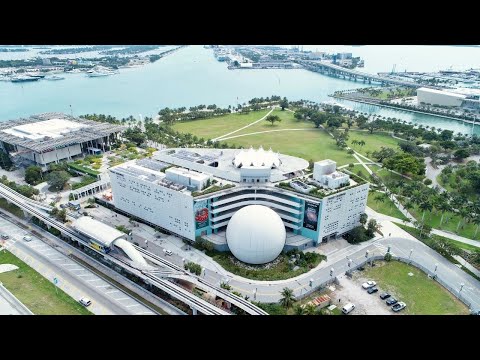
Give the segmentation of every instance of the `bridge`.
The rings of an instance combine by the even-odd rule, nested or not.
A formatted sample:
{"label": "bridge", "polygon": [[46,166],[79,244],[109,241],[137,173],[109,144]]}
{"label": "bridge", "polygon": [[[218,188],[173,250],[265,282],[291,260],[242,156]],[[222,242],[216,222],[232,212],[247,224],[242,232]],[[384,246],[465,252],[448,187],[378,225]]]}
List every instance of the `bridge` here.
{"label": "bridge", "polygon": [[357,70],[349,69],[324,61],[314,61],[302,60],[297,62],[308,70],[321,73],[327,75],[355,81],[359,79],[363,80],[363,83],[371,84],[373,82],[379,83],[382,85],[396,85],[416,88],[425,87],[436,89],[442,89],[441,87],[435,86],[423,85],[413,82],[393,79],[383,76],[375,75],[363,72]]}
{"label": "bridge", "polygon": [[[180,300],[191,308],[195,315],[198,311],[206,315],[230,315],[231,313],[224,309],[197,296],[167,278],[175,278],[187,280],[211,292],[243,310],[248,314],[253,315],[268,315],[265,311],[259,308],[248,301],[225,290],[216,286],[209,284],[203,280],[188,273],[182,268],[143,249],[136,247],[139,252],[141,252],[144,257],[162,268],[150,272],[146,271],[140,271],[134,268],[129,264],[120,261],[116,258],[94,249],[91,249],[112,263],[137,276],[147,283],[158,288],[173,297]],[[48,226],[59,230],[63,235],[80,244],[87,245],[87,241],[81,237],[81,235],[62,223],[51,217],[49,213],[52,207],[26,197],[0,183],[0,197],[5,198],[8,203],[13,203],[24,211],[24,213],[37,217]]]}

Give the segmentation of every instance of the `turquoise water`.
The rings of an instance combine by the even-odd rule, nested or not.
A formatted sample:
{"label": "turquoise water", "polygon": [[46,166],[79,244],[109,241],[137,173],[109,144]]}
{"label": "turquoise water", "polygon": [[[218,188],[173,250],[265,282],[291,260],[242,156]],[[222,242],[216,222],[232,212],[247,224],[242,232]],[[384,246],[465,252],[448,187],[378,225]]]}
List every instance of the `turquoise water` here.
{"label": "turquoise water", "polygon": [[[160,108],[198,105],[215,103],[220,106],[234,105],[245,102],[254,97],[263,97],[273,95],[285,96],[290,99],[307,99],[320,102],[332,99],[327,96],[337,90],[365,87],[364,83],[357,83],[328,77],[303,70],[228,70],[225,63],[216,61],[211,50],[198,46],[191,46],[180,50],[152,64],[136,68],[122,69],[120,74],[106,77],[89,78],[84,74],[65,74],[66,79],[59,81],[41,81],[29,83],[13,83],[0,81],[0,121],[7,120],[43,112],[57,111],[79,115],[89,113],[102,113],[122,117],[132,115],[137,118],[141,116],[153,116]],[[471,125],[430,116],[381,108],[369,105],[345,102],[347,106],[363,112],[376,112],[387,117],[395,117],[428,125],[467,133],[471,132]],[[368,46],[351,48],[355,54],[368,53]],[[460,48],[473,52],[480,53],[480,49],[470,48]],[[375,55],[387,57],[385,62],[391,61],[387,53]],[[374,47],[369,56],[378,58],[373,56],[378,50]],[[362,55],[365,59],[367,65],[369,60],[367,55]],[[478,126],[475,131],[480,134]]]}

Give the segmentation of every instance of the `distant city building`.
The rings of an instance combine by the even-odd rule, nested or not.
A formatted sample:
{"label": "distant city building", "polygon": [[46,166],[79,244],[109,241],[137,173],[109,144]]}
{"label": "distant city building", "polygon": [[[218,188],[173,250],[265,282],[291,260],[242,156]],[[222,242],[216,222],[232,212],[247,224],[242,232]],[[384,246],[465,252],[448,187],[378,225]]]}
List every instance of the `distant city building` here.
{"label": "distant city building", "polygon": [[348,59],[352,59],[353,54],[351,53],[337,53],[336,57],[338,61],[339,60]]}
{"label": "distant city building", "polygon": [[52,61],[48,58],[43,58],[42,61],[43,65],[52,65],[51,62]]}
{"label": "distant city building", "polygon": [[15,120],[0,122],[0,151],[6,152],[17,166],[39,165],[46,171],[49,164],[65,160],[71,160],[83,153],[96,153],[110,149],[118,134],[125,129],[123,126],[106,123],[102,123],[74,117],[60,113],[45,113]]}
{"label": "distant city building", "polygon": [[[246,232],[256,239],[255,241],[236,236],[234,241],[228,236],[238,231],[228,230],[229,222],[241,208],[252,205],[259,205],[277,214],[283,225],[278,229],[270,229],[269,233],[275,234],[270,253],[251,257],[251,263],[258,263],[273,256],[281,242],[283,249],[303,249],[337,237],[359,225],[360,216],[365,210],[369,187],[368,183],[357,183],[347,175],[336,170],[336,163],[328,159],[315,163],[313,175],[307,176],[308,162],[302,159],[261,149],[189,149],[176,148],[159,151],[152,158],[132,161],[110,168],[110,175],[114,207],[191,241],[200,236],[205,236],[220,250],[228,250],[231,239],[242,254],[255,252],[254,247],[263,247],[263,232],[260,228],[266,225],[265,217],[271,217],[266,210],[260,210],[257,219],[244,215],[239,217],[234,228],[243,227],[247,217],[251,223]],[[271,219],[269,227],[278,227],[278,220]],[[243,239],[247,244],[239,244]],[[283,230],[286,238],[282,240]]]}
{"label": "distant city building", "polygon": [[450,90],[441,90],[426,88],[419,88],[417,91],[417,100],[419,104],[423,103],[426,104],[451,107],[464,107],[476,109],[480,109],[480,90],[474,89],[461,88]]}

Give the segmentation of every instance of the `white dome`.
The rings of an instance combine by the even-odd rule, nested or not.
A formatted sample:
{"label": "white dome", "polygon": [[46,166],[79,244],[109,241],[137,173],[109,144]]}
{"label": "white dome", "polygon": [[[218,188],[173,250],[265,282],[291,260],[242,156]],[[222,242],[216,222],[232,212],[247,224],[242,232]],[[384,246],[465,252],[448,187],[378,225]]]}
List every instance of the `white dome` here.
{"label": "white dome", "polygon": [[246,263],[253,264],[263,264],[271,261],[278,257],[282,250],[285,244],[286,234],[285,227],[279,215],[268,207],[260,205],[250,205],[240,209],[233,215],[228,224],[226,232],[227,242],[230,250],[236,258]]}
{"label": "white dome", "polygon": [[270,149],[266,152],[261,146],[257,151],[252,147],[247,151],[242,150],[237,154],[233,160],[234,167],[259,167],[276,168],[280,166],[281,162],[279,158],[278,154],[276,154]]}

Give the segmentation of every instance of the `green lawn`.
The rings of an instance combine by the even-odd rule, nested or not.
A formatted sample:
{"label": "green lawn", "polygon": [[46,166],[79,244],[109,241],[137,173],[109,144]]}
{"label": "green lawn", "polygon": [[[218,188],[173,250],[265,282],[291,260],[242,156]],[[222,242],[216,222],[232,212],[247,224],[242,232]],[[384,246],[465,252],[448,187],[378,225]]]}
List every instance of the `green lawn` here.
{"label": "green lawn", "polygon": [[[397,261],[393,261],[388,263],[378,262],[376,267],[367,267],[363,275],[376,281],[381,291],[387,291],[400,301],[405,302],[407,306],[401,313],[412,315],[444,315],[465,314],[469,313],[467,307],[444,288],[420,270],[412,266]],[[408,273],[413,273],[413,276],[409,276]]]}
{"label": "green lawn", "polygon": [[9,252],[0,251],[0,263],[5,264],[12,264],[18,266],[18,270],[0,273],[0,282],[15,296],[36,315],[87,315],[91,314],[87,309],[60,289],[58,289],[58,294],[56,293],[54,284]]}
{"label": "green lawn", "polygon": [[383,214],[395,217],[401,220],[408,220],[393,203],[388,197],[384,202],[375,201],[374,198],[381,193],[374,191],[370,191],[368,197],[367,206],[380,213]]}
{"label": "green lawn", "polygon": [[[251,269],[238,266],[233,263],[230,258],[234,256],[229,253],[214,252],[216,253],[211,257],[225,269],[235,274],[249,279],[260,280],[280,280],[292,278],[304,273],[317,266],[321,262],[323,257],[318,257],[315,262],[311,264],[311,268],[307,266],[301,267],[295,271],[289,269],[288,258],[284,253],[280,255],[281,259],[277,264],[267,269],[258,267],[258,269]],[[251,267],[256,267],[252,265]]]}
{"label": "green lawn", "polygon": [[[424,218],[426,224],[430,225],[432,228],[442,230],[449,231],[461,236],[471,239],[477,240],[480,239],[480,229],[478,232],[476,237],[474,239],[474,234],[476,229],[476,225],[463,221],[457,231],[457,227],[459,222],[462,218],[460,216],[450,212],[446,212],[444,218],[442,225],[440,224],[442,213],[438,211],[436,213],[435,211],[431,212],[427,211]],[[408,211],[419,221],[422,219],[423,211],[416,206]]]}
{"label": "green lawn", "polygon": [[316,129],[301,131],[290,131],[250,135],[232,139],[225,141],[229,144],[234,144],[237,146],[243,146],[247,148],[251,146],[258,148],[261,144],[267,151],[270,147],[275,151],[289,155],[303,158],[307,161],[311,159],[315,161],[326,159],[331,159],[337,162],[337,165],[342,165],[357,161],[350,155],[344,150],[339,149],[332,138],[322,130]]}
{"label": "green lawn", "polygon": [[271,123],[264,120],[241,131],[231,135],[235,135],[246,134],[256,132],[276,130],[287,129],[292,129],[303,128],[314,129],[315,127],[313,123],[305,120],[300,121],[294,118],[294,113],[287,111],[283,111],[280,109],[275,109],[271,115],[277,115],[281,120],[280,122],[276,122],[272,125]]}
{"label": "green lawn", "polygon": [[[433,234],[431,234],[430,237],[431,239],[447,242],[457,247],[458,248],[473,252],[480,250],[480,247],[478,247],[468,244],[447,238],[439,235]],[[419,237],[419,231],[416,229],[401,224],[397,224],[395,225],[399,226],[410,234],[418,239]]]}
{"label": "green lawn", "polygon": [[[347,142],[348,146],[360,153],[364,155],[368,152],[372,152],[380,150],[382,146],[392,148],[398,151],[398,146],[399,140],[393,138],[389,135],[384,133],[377,133],[371,134],[367,131],[362,131],[350,130],[349,133],[349,138]],[[360,141],[362,140],[366,142],[364,146],[357,145],[353,145],[352,142],[354,140]]]}
{"label": "green lawn", "polygon": [[225,134],[238,129],[255,121],[267,114],[269,110],[262,110],[258,111],[252,112],[248,114],[229,114],[212,118],[178,122],[175,123],[172,128],[177,131],[187,133],[191,133],[200,138],[211,139]]}
{"label": "green lawn", "polygon": [[9,204],[4,198],[0,198],[0,208],[1,208],[9,212],[18,217],[23,218],[24,216],[22,209],[21,209],[17,206],[13,204]]}

